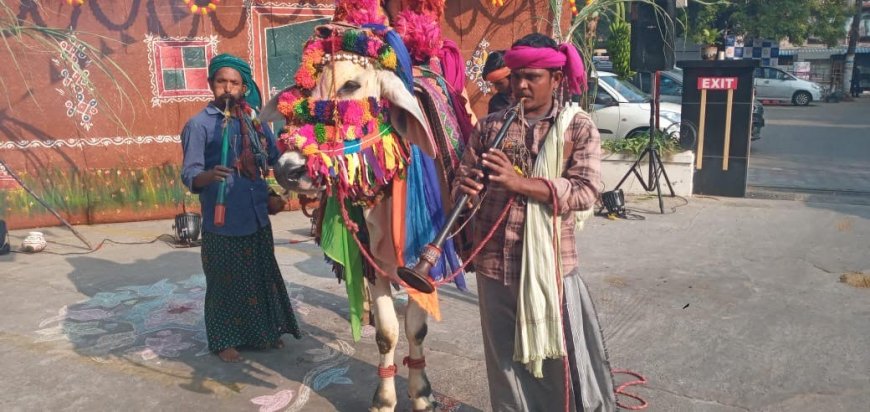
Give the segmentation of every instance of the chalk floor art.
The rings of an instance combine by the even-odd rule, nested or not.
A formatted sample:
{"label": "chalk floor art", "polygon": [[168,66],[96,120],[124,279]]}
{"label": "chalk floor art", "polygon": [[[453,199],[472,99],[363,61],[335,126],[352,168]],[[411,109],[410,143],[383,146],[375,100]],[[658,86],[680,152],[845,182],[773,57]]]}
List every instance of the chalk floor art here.
{"label": "chalk floor art", "polygon": [[[200,357],[209,354],[204,321],[205,275],[197,274],[181,281],[162,280],[149,285],[125,286],[112,291],[100,292],[85,300],[60,308],[56,315],[43,319],[35,333],[37,342],[69,342],[75,352],[99,362],[109,362],[115,357],[142,363],[158,362],[163,359]],[[347,342],[337,339],[304,352],[313,366],[304,376],[298,388],[282,388],[274,394],[255,397],[250,402],[261,412],[287,411],[293,412],[302,410],[310,399],[312,391],[317,392],[333,385],[352,385],[353,381],[347,376],[355,349]],[[288,293],[297,316],[305,317],[311,313],[311,306],[303,301],[302,289],[288,285]],[[441,411],[457,411],[462,404],[443,394],[434,394]],[[363,335],[374,336],[374,328],[367,325]]]}
{"label": "chalk floor art", "polygon": [[122,287],[114,291],[97,293],[91,298],[59,309],[57,315],[42,320],[37,331],[37,342],[69,341],[77,353],[99,360],[105,360],[110,356],[128,357],[146,361],[162,358],[176,358],[189,353],[197,357],[208,354],[203,312],[203,305],[205,294],[205,277],[201,273],[180,282],[173,282],[165,279],[150,285]]}
{"label": "chalk floor art", "polygon": [[[100,292],[88,299],[60,308],[56,315],[43,319],[35,332],[37,342],[65,341],[71,343],[74,351],[98,362],[109,362],[113,357],[142,362],[149,362],[182,357],[197,357],[209,354],[205,329],[203,310],[205,294],[205,275],[197,274],[176,283],[165,278],[151,285],[126,286],[110,292]],[[280,391],[273,395],[254,398],[252,402],[262,411],[299,411],[308,401],[312,391],[319,391],[331,385],[349,385],[353,383],[346,375],[354,349],[347,342],[336,340],[305,352],[315,366],[305,374],[302,384],[298,389]],[[296,315],[304,317],[310,313],[311,307],[304,303],[300,288],[287,287]]]}

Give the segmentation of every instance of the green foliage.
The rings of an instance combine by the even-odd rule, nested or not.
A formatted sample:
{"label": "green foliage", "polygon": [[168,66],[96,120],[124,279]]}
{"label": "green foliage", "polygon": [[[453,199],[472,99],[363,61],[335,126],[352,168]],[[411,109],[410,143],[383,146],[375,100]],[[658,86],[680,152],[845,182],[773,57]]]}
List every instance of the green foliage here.
{"label": "green foliage", "polygon": [[743,35],[747,37],[777,40],[787,39],[794,44],[803,44],[812,36],[831,46],[835,45],[846,36],[845,24],[849,15],[848,0],[743,0],[741,1],[691,2],[687,9],[681,10],[679,19],[685,22],[687,38],[701,44],[709,44],[709,33],[704,33],[704,28],[716,32],[725,32]]}
{"label": "green foliage", "polygon": [[[644,132],[635,135],[629,138],[617,139],[610,139],[602,140],[601,146],[604,151],[611,153],[617,153],[637,156],[644,150],[649,142],[649,132]],[[681,151],[678,142],[670,136],[658,131],[653,140],[653,147],[657,149],[660,154],[665,156],[673,154]]]}
{"label": "green foliage", "polygon": [[631,48],[630,41],[631,37],[630,26],[626,21],[624,8],[623,4],[619,4],[610,25],[610,35],[607,42],[608,53],[612,62],[614,71],[621,79],[630,79],[634,74],[630,67],[630,62]]}

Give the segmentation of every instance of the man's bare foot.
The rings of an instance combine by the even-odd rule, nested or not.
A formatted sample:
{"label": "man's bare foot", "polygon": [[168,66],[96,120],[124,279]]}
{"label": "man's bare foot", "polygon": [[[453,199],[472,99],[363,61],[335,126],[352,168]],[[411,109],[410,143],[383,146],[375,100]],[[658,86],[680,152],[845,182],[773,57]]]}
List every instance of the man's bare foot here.
{"label": "man's bare foot", "polygon": [[270,346],[275,349],[280,349],[284,348],[284,342],[279,338]]}
{"label": "man's bare foot", "polygon": [[242,358],[239,352],[234,348],[229,348],[222,351],[217,354],[221,360],[225,362],[232,363],[241,362]]}

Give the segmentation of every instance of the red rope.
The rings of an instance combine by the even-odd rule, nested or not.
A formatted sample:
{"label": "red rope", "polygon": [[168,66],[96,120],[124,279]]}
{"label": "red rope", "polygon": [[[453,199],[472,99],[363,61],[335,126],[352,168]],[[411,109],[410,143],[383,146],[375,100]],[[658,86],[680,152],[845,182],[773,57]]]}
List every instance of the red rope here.
{"label": "red rope", "polygon": [[425,357],[417,359],[411,358],[410,356],[406,356],[403,360],[403,365],[407,366],[410,369],[424,369],[426,365]]}
{"label": "red rope", "polygon": [[492,238],[507,216],[514,202],[515,197],[511,197],[506,205],[498,217],[494,225],[493,226],[480,243],[472,252],[464,263],[450,275],[434,283],[436,287],[441,286],[451,281],[464,272],[465,269],[476,256],[481,252],[483,248]]}
{"label": "red rope", "polygon": [[626,382],[616,387],[615,392],[618,395],[622,395],[636,400],[640,402],[640,405],[628,406],[617,401],[617,406],[627,410],[641,410],[646,409],[649,405],[647,402],[637,395],[623,391],[628,387],[638,385],[643,385],[647,383],[647,379],[638,373],[625,369],[612,369],[612,374],[625,374],[633,376],[638,379]]}
{"label": "red rope", "polygon": [[378,376],[383,379],[395,377],[397,373],[397,367],[395,364],[388,367],[378,367]]}

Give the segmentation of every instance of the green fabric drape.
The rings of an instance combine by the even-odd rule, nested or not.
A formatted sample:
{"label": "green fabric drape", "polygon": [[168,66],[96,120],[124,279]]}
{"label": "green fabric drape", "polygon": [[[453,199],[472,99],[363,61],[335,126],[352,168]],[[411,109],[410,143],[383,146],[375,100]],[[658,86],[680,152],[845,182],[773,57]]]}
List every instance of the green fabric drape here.
{"label": "green fabric drape", "polygon": [[[361,337],[361,327],[363,313],[364,293],[364,283],[363,265],[361,253],[349,230],[344,225],[338,200],[333,196],[328,198],[324,213],[321,240],[321,247],[328,258],[343,266],[345,282],[350,311],[351,330],[354,341],[359,341]],[[349,215],[356,223],[364,225],[361,210],[357,207],[346,204]]]}

